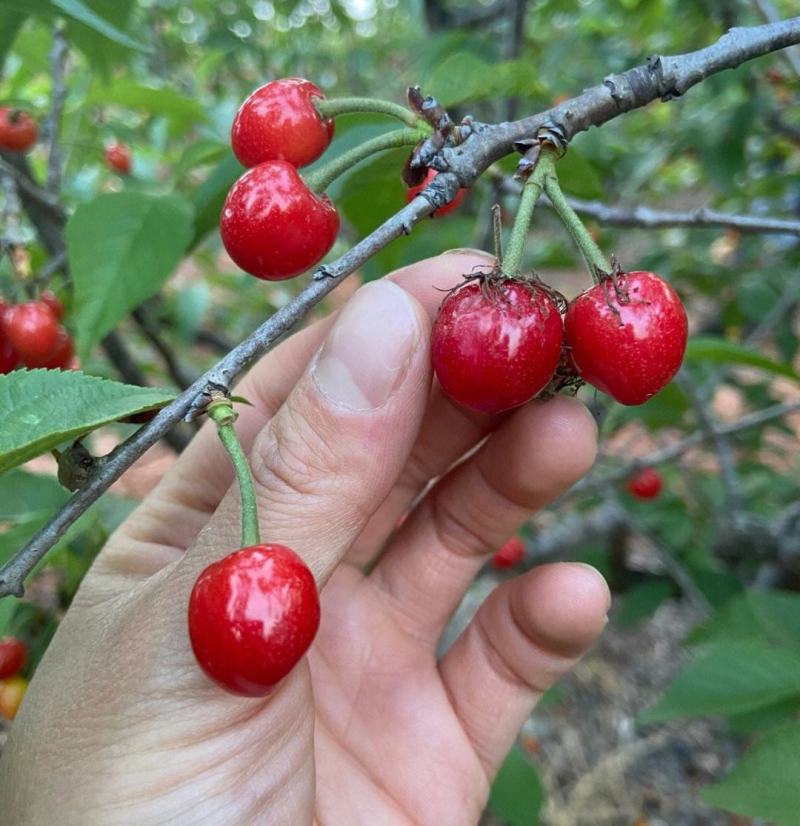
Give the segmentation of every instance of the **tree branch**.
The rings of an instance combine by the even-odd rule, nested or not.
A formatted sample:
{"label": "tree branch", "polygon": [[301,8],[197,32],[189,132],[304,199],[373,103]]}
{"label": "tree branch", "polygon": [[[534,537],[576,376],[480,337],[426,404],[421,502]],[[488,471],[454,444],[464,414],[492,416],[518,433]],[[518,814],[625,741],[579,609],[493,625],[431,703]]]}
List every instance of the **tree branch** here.
{"label": "tree branch", "polygon": [[46,187],[48,192],[54,195],[58,194],[61,187],[62,161],[58,139],[65,100],[67,91],[64,82],[64,78],[68,53],[64,27],[60,22],[54,27],[53,38],[53,43],[49,56],[52,84],[50,113],[47,122],[48,152],[47,179]]}
{"label": "tree branch", "polygon": [[556,123],[568,140],[593,125],[597,126],[656,99],[669,100],[680,95],[710,75],[800,41],[800,17],[764,26],[731,30],[715,44],[695,52],[673,57],[652,57],[646,65],[606,78],[603,83],[556,107],[524,120],[494,125],[471,123],[459,130],[463,143],[429,149],[431,163],[440,173],[426,191],[432,199],[416,198],[336,261],[318,270],[309,285],[147,424],[112,452],[102,467],[28,543],[0,569],[0,595],[23,593],[24,578],[66,530],[129,466],[183,417],[193,418],[202,413],[212,389],[229,389],[234,379],[348,275],[395,238],[410,232],[415,223],[455,197],[458,187],[471,185],[492,163],[513,151],[515,141],[534,136],[543,125]]}

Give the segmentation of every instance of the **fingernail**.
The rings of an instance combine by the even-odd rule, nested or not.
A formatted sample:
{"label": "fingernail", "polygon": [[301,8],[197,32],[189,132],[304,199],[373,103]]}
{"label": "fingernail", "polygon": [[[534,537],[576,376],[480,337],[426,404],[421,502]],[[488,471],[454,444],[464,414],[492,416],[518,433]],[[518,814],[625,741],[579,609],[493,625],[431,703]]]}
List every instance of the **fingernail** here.
{"label": "fingernail", "polygon": [[444,252],[443,255],[472,255],[484,258],[493,263],[495,260],[495,256],[487,251],[473,248],[456,248]]}
{"label": "fingernail", "polygon": [[612,597],[608,584],[604,576],[593,566],[589,564],[581,562],[578,562],[573,564],[575,564],[591,572],[594,576],[602,585],[605,590],[607,603],[606,612],[610,609]]}
{"label": "fingernail", "polygon": [[350,409],[363,411],[375,409],[386,403],[403,380],[420,335],[419,323],[410,298],[404,290],[391,282],[384,280],[371,283],[360,288],[340,313],[312,367],[312,377],[319,390],[332,404]]}

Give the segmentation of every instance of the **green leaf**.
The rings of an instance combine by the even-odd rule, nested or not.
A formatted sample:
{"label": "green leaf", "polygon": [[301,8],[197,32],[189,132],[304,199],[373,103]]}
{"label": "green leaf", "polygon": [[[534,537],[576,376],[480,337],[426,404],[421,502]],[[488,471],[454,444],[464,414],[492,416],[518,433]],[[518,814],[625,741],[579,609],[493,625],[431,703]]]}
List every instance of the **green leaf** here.
{"label": "green leaf", "polygon": [[202,123],[208,120],[206,109],[196,100],[179,93],[173,89],[148,86],[124,79],[120,79],[110,84],[99,84],[93,87],[87,96],[85,103],[110,104],[144,112],[149,115],[162,115],[177,125],[185,127],[195,123]]}
{"label": "green leaf", "polygon": [[6,57],[18,33],[28,16],[26,12],[7,10],[0,10],[0,69],[2,69]]}
{"label": "green leaf", "polygon": [[[114,67],[124,63],[129,57],[129,51],[126,47],[114,42],[99,34],[95,30],[72,18],[67,25],[67,41],[81,50],[91,61],[93,69],[97,69],[104,78],[110,77]],[[134,0],[82,0],[86,6],[113,26],[123,31],[128,30]]]}
{"label": "green leaf", "polygon": [[778,826],[798,826],[800,807],[800,723],[791,723],[769,732],[743,756],[730,774],[717,784],[701,791],[702,798],[709,804],[745,816],[762,819]]}
{"label": "green leaf", "polygon": [[528,761],[519,748],[515,747],[506,758],[493,782],[487,807],[493,815],[501,819],[511,826],[536,826],[539,820],[539,814],[544,798],[544,792],[535,767]]}
{"label": "green leaf", "polygon": [[130,311],[159,290],[181,258],[191,237],[193,212],[189,203],[178,195],[154,196],[138,192],[103,194],[78,208],[68,222],[66,233],[70,269],[75,287],[77,349],[81,360],[85,359],[92,346],[108,332]]}
{"label": "green leaf", "polygon": [[209,232],[217,230],[222,207],[228,192],[232,185],[245,171],[244,167],[239,163],[231,152],[227,152],[224,156],[209,173],[207,179],[193,192],[192,201],[195,211],[195,225],[194,236],[191,243],[192,248],[198,244]]}
{"label": "green leaf", "polygon": [[53,476],[34,474],[20,470],[14,470],[0,477],[0,521],[15,521],[29,519],[36,514],[52,512],[61,506],[70,496]]}
{"label": "green leaf", "polygon": [[95,12],[80,0],[50,0],[51,4],[60,11],[77,21],[84,24],[110,40],[123,46],[142,52],[152,51],[149,47],[131,37]]}
{"label": "green leaf", "polygon": [[102,425],[164,403],[172,399],[174,395],[162,389],[137,387],[86,375],[78,371],[22,370],[0,376],[0,409],[4,411],[4,422],[0,434],[0,474],[67,441],[74,440]]}
{"label": "green leaf", "polygon": [[571,147],[564,157],[559,161],[557,169],[559,181],[565,192],[583,198],[598,198],[602,193],[602,186],[600,178],[592,163],[582,154]]}
{"label": "green leaf", "polygon": [[7,633],[18,604],[18,600],[13,597],[5,597],[0,599],[0,637],[6,635]]}
{"label": "green leaf", "polygon": [[744,345],[718,338],[697,336],[690,339],[687,345],[685,360],[689,362],[700,364],[714,363],[728,365],[741,365],[757,367],[771,373],[800,380],[800,375],[788,364],[776,361]]}
{"label": "green leaf", "polygon": [[794,697],[800,697],[800,659],[795,652],[749,641],[719,643],[709,647],[681,670],[656,706],[640,715],[639,720],[644,723],[657,722],[691,716],[727,715],[744,713]]}
{"label": "green leaf", "polygon": [[672,585],[669,581],[662,579],[653,579],[638,584],[631,588],[623,597],[620,605],[613,618],[615,623],[622,627],[631,627],[644,619],[652,616],[657,608],[672,593]]}

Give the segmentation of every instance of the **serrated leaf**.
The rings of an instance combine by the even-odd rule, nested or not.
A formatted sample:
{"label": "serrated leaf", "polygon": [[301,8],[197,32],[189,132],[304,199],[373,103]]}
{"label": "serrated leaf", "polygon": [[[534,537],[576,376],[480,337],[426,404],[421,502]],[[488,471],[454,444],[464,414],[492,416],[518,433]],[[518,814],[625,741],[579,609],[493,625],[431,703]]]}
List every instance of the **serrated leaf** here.
{"label": "serrated leaf", "polygon": [[53,476],[34,474],[19,470],[14,470],[0,477],[0,521],[14,521],[30,519],[33,515],[54,511],[70,497],[68,493]]}
{"label": "serrated leaf", "polygon": [[791,723],[769,732],[745,754],[731,772],[719,783],[700,792],[705,803],[745,816],[762,819],[776,826],[798,826],[800,807],[800,723]]}
{"label": "serrated leaf", "polygon": [[120,319],[146,299],[156,293],[170,275],[185,251],[191,237],[193,212],[190,204],[178,195],[154,196],[138,192],[103,194],[90,202],[80,206],[69,220],[66,231],[70,269],[75,289],[77,348],[80,359],[85,359],[92,346],[114,327]]}
{"label": "serrated leaf", "polygon": [[519,748],[515,747],[506,758],[492,784],[488,805],[489,812],[512,826],[536,826],[539,820],[539,811],[543,802],[544,795],[541,783],[535,768],[525,757]]}
{"label": "serrated leaf", "polygon": [[768,372],[800,380],[800,375],[788,364],[776,361],[763,354],[744,345],[718,338],[698,336],[692,338],[688,341],[685,358],[686,361],[701,364],[713,363],[717,364],[750,366],[762,369]]}
{"label": "serrated leaf", "polygon": [[50,0],[52,6],[79,22],[91,28],[110,40],[123,46],[142,52],[151,52],[150,48],[121,30],[99,15],[79,0]]}
{"label": "serrated leaf", "polygon": [[170,401],[175,396],[164,389],[136,387],[84,374],[78,371],[21,370],[0,376],[0,408],[3,412],[4,424],[0,434],[0,474],[67,441],[73,440],[105,424]]}
{"label": "serrated leaf", "polygon": [[659,722],[683,717],[740,714],[796,697],[800,697],[800,659],[794,651],[773,647],[757,642],[725,642],[710,646],[681,670],[657,705],[640,715],[639,720],[644,723]]}

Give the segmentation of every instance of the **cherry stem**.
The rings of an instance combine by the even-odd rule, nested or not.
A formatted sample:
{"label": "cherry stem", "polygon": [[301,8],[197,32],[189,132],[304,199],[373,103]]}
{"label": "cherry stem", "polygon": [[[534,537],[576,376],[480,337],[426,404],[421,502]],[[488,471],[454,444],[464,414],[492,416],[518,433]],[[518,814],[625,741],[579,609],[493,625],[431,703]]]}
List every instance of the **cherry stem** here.
{"label": "cherry stem", "polygon": [[320,194],[336,179],[363,160],[376,153],[384,150],[406,146],[413,146],[426,137],[429,132],[418,129],[401,129],[382,134],[359,145],[343,153],[318,169],[304,176],[307,186],[315,193]]}
{"label": "cherry stem", "polygon": [[384,114],[395,118],[412,128],[416,128],[425,123],[423,119],[408,109],[398,104],[378,99],[355,97],[347,97],[331,99],[314,99],[315,108],[322,118],[332,118],[343,114],[362,113],[373,113]]}
{"label": "cherry stem", "polygon": [[524,183],[519,205],[501,267],[502,274],[507,277],[516,277],[520,274],[524,249],[533,213],[537,202],[543,190],[546,176],[552,172],[554,162],[549,153],[541,152],[533,170]]}
{"label": "cherry stem", "polygon": [[234,427],[237,415],[233,409],[231,400],[221,395],[213,398],[207,409],[208,416],[215,422],[219,437],[232,463],[240,492],[242,533],[242,547],[249,547],[260,544],[260,530],[254,485],[248,462],[240,443]]}
{"label": "cherry stem", "polygon": [[546,177],[544,183],[545,192],[550,200],[557,214],[569,232],[582,254],[586,262],[590,273],[595,283],[599,283],[602,277],[612,272],[612,267],[597,244],[593,239],[577,214],[568,203],[561,189],[554,166]]}

